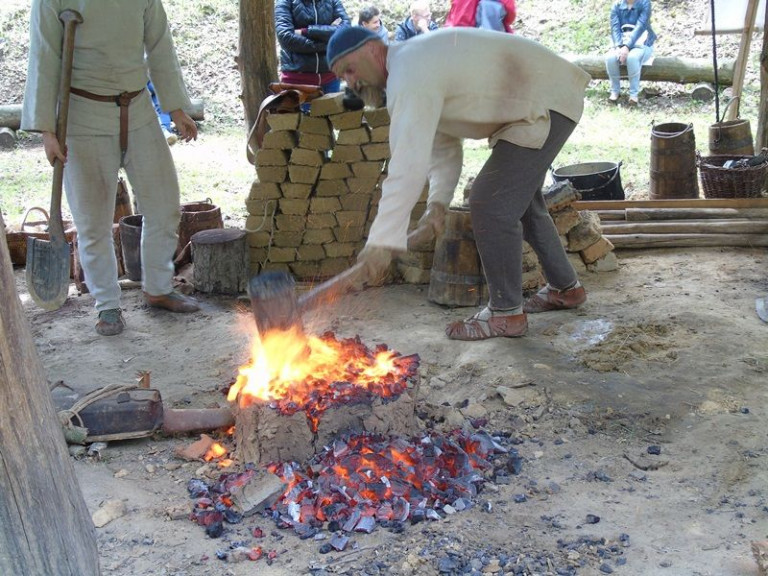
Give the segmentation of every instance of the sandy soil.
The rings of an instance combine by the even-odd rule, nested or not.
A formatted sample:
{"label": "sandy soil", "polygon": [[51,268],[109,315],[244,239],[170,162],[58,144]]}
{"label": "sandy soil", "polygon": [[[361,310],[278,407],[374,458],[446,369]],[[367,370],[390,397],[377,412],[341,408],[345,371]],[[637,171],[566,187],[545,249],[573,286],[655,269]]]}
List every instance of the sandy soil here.
{"label": "sandy soil", "polygon": [[[471,343],[451,342],[442,335],[445,323],[471,313],[470,309],[443,309],[426,301],[426,286],[388,286],[353,295],[304,319],[312,332],[331,329],[340,337],[359,335],[368,346],[381,342],[404,354],[418,353],[422,359],[419,412],[443,431],[486,419],[486,429],[518,438],[524,469],[507,484],[487,483],[475,507],[438,521],[407,526],[401,534],[378,527],[371,535],[355,534],[345,552],[320,555],[320,542],[275,529],[274,522],[257,516],[229,529],[221,539],[213,540],[186,517],[193,506],[185,487],[190,478],[217,474],[208,464],[177,460],[174,449],[191,443],[197,437],[155,437],[109,444],[100,456],[72,459],[89,509],[94,512],[107,501],[121,500],[127,512],[97,530],[103,573],[117,575],[439,574],[471,573],[457,566],[452,573],[448,559],[489,574],[589,574],[758,575],[749,542],[768,538],[768,441],[765,424],[768,398],[764,385],[768,368],[768,327],[754,314],[754,298],[768,293],[768,255],[759,249],[620,252],[620,271],[583,277],[590,299],[581,310],[531,316],[528,337]],[[120,337],[101,338],[93,330],[92,299],[74,292],[59,312],[43,312],[26,296],[22,271],[17,271],[18,286],[48,377],[84,391],[108,384],[133,382],[140,371],[147,371],[168,407],[226,406],[223,390],[249,356],[250,314],[245,300],[201,296],[203,311],[192,316],[173,315],[144,307],[138,290],[124,291],[127,329]],[[227,563],[215,557],[235,539],[278,552],[273,562]],[[528,562],[528,571],[514,572],[514,560]],[[257,542],[250,535],[257,525],[266,535]],[[600,523],[588,524],[587,514],[600,516]],[[661,447],[660,455],[648,455],[650,445]],[[503,400],[497,387],[513,389]]]}

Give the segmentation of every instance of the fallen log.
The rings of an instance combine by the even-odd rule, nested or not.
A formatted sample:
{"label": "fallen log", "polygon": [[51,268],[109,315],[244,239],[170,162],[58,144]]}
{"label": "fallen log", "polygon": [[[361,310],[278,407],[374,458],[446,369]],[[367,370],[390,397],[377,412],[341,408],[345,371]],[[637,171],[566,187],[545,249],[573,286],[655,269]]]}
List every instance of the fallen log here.
{"label": "fallen log", "polygon": [[[4,127],[16,130],[20,130],[22,108],[22,104],[9,104],[5,105],[0,105],[0,127]],[[187,111],[192,119],[196,121],[205,121],[205,103],[204,99],[191,99],[191,108]]]}
{"label": "fallen log", "polygon": [[0,148],[5,149],[10,149],[15,147],[17,139],[16,131],[10,128],[6,127],[0,127]]}
{"label": "fallen log", "polygon": [[726,219],[724,220],[675,220],[656,222],[615,222],[603,223],[601,226],[603,234],[607,235],[648,234],[768,234],[768,219],[757,220],[745,219]]}
{"label": "fallen log", "polygon": [[670,199],[648,200],[597,200],[585,201],[581,200],[573,203],[573,207],[579,210],[622,210],[632,208],[662,208],[666,209],[679,208],[768,208],[768,198],[734,198],[712,199],[697,198],[693,199]]}
{"label": "fallen log", "polygon": [[[651,66],[643,66],[641,75],[642,80],[674,82],[682,84],[708,82],[715,83],[714,67],[711,60],[676,57],[656,57]],[[593,79],[608,79],[603,56],[565,55],[566,59],[577,65],[591,75]],[[733,84],[734,76],[735,59],[718,61],[718,74],[717,81],[720,86],[729,86]],[[626,77],[627,72],[625,66],[621,66],[622,77]]]}
{"label": "fallen log", "polygon": [[625,221],[630,222],[651,222],[669,220],[714,219],[737,219],[741,218],[754,219],[768,219],[768,209],[755,208],[633,208],[628,208],[624,210],[596,210],[602,222]]}
{"label": "fallen log", "polygon": [[735,234],[626,234],[614,235],[603,235],[618,249],[634,249],[680,247],[763,247],[768,246],[768,234],[747,234],[743,235]]}

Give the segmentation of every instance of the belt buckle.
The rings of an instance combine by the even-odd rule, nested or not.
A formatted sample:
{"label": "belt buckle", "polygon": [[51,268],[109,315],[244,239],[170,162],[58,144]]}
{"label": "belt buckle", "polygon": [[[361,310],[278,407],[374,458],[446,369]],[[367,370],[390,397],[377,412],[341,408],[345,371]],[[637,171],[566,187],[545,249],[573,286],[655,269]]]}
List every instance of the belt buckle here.
{"label": "belt buckle", "polygon": [[128,92],[123,92],[116,96],[115,97],[115,102],[118,107],[122,107],[130,105],[131,98],[128,94]]}

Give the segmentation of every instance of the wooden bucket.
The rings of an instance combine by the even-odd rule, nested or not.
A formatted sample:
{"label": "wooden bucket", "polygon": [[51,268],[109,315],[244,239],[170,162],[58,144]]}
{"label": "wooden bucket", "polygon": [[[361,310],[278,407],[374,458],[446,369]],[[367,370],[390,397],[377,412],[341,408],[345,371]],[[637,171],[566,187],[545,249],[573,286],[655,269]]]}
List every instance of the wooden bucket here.
{"label": "wooden bucket", "polygon": [[178,257],[190,241],[193,235],[200,231],[214,229],[221,229],[224,227],[220,208],[211,203],[211,199],[206,199],[205,201],[184,203],[180,205],[181,215],[178,231],[178,242],[175,257]]}
{"label": "wooden bucket", "polygon": [[754,156],[754,149],[751,128],[749,120],[738,118],[734,120],[724,121],[725,116],[729,106],[739,98],[734,98],[728,102],[723,112],[722,119],[709,127],[709,150],[711,155],[739,155]]}
{"label": "wooden bucket", "polygon": [[484,277],[480,258],[475,244],[469,210],[465,208],[449,209],[445,219],[445,232],[436,244],[427,300],[443,305],[455,307],[464,306],[478,306],[483,298],[487,298],[487,288]]}
{"label": "wooden bucket", "polygon": [[658,124],[652,128],[651,143],[650,176],[650,199],[676,199],[697,198],[699,194],[697,174],[695,138],[692,124],[674,123]]}
{"label": "wooden bucket", "polygon": [[123,216],[128,216],[133,214],[130,195],[123,177],[118,177],[115,208],[113,219],[113,223],[118,224],[120,220]]}

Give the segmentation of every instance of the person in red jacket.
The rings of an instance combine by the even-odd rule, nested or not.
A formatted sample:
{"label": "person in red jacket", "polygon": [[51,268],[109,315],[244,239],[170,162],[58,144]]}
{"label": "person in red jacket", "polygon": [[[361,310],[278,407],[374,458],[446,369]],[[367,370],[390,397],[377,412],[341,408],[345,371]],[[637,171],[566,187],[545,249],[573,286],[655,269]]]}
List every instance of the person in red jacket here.
{"label": "person in red jacket", "polygon": [[513,33],[513,25],[516,18],[516,9],[515,0],[452,0],[449,12],[446,18],[445,27],[479,27]]}

